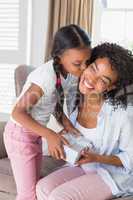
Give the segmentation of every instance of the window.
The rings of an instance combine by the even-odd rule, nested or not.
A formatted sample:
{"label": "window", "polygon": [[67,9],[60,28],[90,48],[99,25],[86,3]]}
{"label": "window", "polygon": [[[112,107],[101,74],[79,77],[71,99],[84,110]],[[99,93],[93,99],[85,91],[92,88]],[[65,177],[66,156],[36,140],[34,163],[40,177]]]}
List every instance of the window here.
{"label": "window", "polygon": [[102,0],[103,6],[103,8],[101,18],[100,37],[100,41],[105,41],[116,42],[121,45],[133,51],[133,28],[132,24],[133,14],[133,1],[129,0],[106,0]]}
{"label": "window", "polygon": [[28,17],[29,0],[0,0],[0,112],[6,113],[10,113],[11,107],[15,98],[14,81],[14,70],[16,66],[23,63],[27,63],[27,41],[28,33],[27,29],[28,21]]}
{"label": "window", "polygon": [[110,0],[106,0],[106,4],[102,14],[101,23],[101,40],[104,41],[111,41],[116,42],[132,50],[133,50],[133,37],[132,39],[133,31],[132,21],[133,17],[133,1],[131,0]]}

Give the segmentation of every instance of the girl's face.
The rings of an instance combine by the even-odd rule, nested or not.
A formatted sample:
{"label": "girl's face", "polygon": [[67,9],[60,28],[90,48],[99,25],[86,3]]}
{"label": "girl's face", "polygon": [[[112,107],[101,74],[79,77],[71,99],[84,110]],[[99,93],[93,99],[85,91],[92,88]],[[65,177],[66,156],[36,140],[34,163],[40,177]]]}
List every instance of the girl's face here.
{"label": "girl's face", "polygon": [[99,58],[97,59],[91,64],[86,68],[81,76],[81,77],[79,85],[79,89],[82,94],[101,94],[105,91],[109,91],[115,88],[115,85],[118,79],[118,75],[116,71],[117,70],[114,70],[109,62],[108,58],[104,57],[106,58]]}
{"label": "girl's face", "polygon": [[88,48],[84,49],[69,49],[64,52],[60,57],[60,64],[64,65],[63,66],[63,70],[66,72],[76,76],[79,77],[83,71],[86,67],[86,64],[85,64],[88,59],[90,59],[91,50]]}

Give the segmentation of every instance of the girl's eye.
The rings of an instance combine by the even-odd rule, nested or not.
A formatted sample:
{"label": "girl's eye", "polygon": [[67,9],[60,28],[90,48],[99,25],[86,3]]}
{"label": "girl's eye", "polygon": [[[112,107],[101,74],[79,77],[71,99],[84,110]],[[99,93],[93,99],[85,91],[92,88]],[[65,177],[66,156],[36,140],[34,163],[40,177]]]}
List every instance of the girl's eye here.
{"label": "girl's eye", "polygon": [[90,60],[86,60],[85,65],[86,63],[87,68],[90,64]]}
{"label": "girl's eye", "polygon": [[79,67],[82,65],[79,63],[73,63],[74,66]]}

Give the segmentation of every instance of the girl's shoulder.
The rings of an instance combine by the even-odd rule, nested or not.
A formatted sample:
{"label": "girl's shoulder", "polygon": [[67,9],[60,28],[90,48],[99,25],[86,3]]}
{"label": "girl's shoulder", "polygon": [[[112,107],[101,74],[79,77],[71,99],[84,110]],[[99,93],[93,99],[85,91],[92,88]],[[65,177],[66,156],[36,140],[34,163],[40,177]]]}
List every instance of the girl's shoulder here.
{"label": "girl's shoulder", "polygon": [[52,60],[48,61],[48,62],[43,64],[35,69],[35,70],[30,73],[27,80],[27,84],[29,83],[33,83],[37,85],[41,88],[42,88],[45,94],[50,93],[54,90],[55,86],[56,77],[53,67]]}
{"label": "girl's shoulder", "polygon": [[38,75],[42,76],[47,74],[49,77],[49,75],[53,75],[54,73],[53,66],[52,62],[54,61],[51,60],[43,64],[38,67],[37,67],[31,72],[29,76],[31,76],[35,74],[37,76]]}

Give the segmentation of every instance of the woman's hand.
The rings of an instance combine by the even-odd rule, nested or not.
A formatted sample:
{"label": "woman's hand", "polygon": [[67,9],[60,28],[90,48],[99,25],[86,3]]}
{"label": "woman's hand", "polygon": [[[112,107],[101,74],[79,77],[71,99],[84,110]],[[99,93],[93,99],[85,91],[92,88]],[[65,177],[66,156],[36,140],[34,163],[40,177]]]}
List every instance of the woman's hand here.
{"label": "woman's hand", "polygon": [[83,164],[88,163],[97,162],[97,157],[98,155],[97,154],[93,152],[88,150],[89,149],[84,149],[81,153],[81,159],[80,157],[79,162],[78,160],[76,164],[80,165]]}
{"label": "woman's hand", "polygon": [[120,159],[120,158],[115,155],[103,155],[97,154],[94,152],[90,150],[89,151],[83,150],[83,152],[81,152],[81,157],[79,161],[78,160],[76,164],[79,165],[83,164],[88,163],[96,162],[104,164],[113,165],[118,167],[122,167],[123,165]]}
{"label": "woman's hand", "polygon": [[65,159],[65,157],[63,145],[69,145],[69,143],[62,135],[58,134],[57,134],[53,131],[51,131],[51,132],[47,138],[48,145],[48,149],[51,156],[57,159]]}

